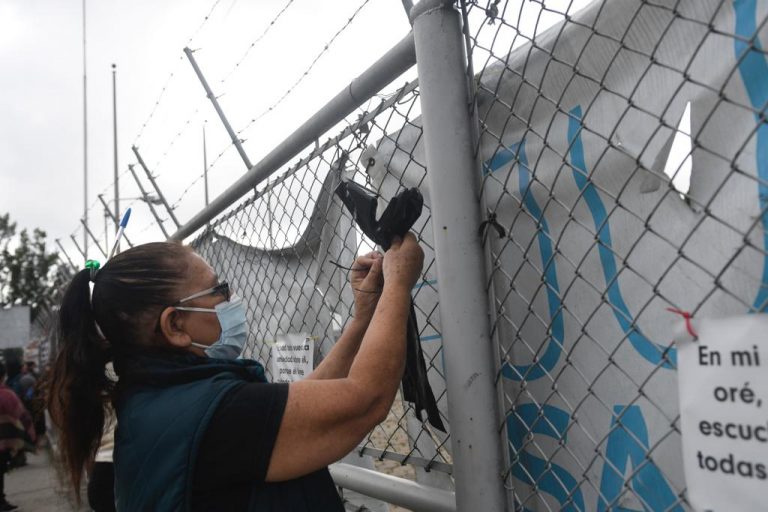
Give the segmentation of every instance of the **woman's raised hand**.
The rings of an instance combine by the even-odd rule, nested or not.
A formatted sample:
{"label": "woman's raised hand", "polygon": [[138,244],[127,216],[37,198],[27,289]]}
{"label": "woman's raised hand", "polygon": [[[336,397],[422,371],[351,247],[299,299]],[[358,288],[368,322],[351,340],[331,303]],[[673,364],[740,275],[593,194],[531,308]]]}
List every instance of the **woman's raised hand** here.
{"label": "woman's raised hand", "polygon": [[424,254],[414,234],[409,232],[402,239],[397,237],[393,239],[391,247],[385,254],[383,264],[383,272],[385,285],[399,286],[403,286],[409,291],[412,289],[420,277],[424,259]]}

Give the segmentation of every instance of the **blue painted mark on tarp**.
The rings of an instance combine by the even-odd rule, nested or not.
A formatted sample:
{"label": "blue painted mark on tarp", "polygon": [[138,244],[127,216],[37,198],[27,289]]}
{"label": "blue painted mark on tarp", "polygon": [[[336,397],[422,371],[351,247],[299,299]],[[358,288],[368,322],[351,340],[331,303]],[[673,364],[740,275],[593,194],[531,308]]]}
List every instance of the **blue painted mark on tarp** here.
{"label": "blue painted mark on tarp", "polygon": [[756,155],[758,182],[758,190],[764,246],[763,271],[761,285],[753,305],[753,310],[757,312],[768,312],[768,124],[764,118],[768,101],[768,64],[757,35],[756,20],[756,0],[735,0],[733,4],[735,12],[735,32],[738,37],[734,37],[734,48],[737,60],[739,61],[738,68],[748,95],[751,106],[756,110],[755,118],[759,126],[757,130]]}
{"label": "blue painted mark on tarp", "polygon": [[553,496],[560,505],[559,511],[585,511],[583,494],[576,479],[565,468],[536,456],[523,449],[524,441],[529,434],[538,434],[565,442],[567,437],[567,429],[571,416],[565,411],[554,406],[527,403],[515,406],[507,421],[507,431],[510,444],[510,456],[512,463],[512,473],[515,478],[530,485],[534,485],[541,491]]}
{"label": "blue painted mark on tarp", "polygon": [[588,178],[581,135],[582,117],[581,107],[577,106],[570,111],[568,126],[568,136],[572,175],[592,216],[598,239],[597,247],[605,281],[608,287],[607,294],[613,315],[637,352],[644,358],[653,364],[672,369],[676,368],[676,350],[672,347],[668,348],[657,345],[646,338],[635,325],[635,320],[630,313],[622,294],[618,280],[616,259],[612,249],[611,229],[605,206],[595,186]]}
{"label": "blue painted mark on tarp", "polygon": [[484,170],[486,174],[497,170],[512,161],[518,161],[518,176],[519,190],[525,206],[536,222],[538,228],[536,233],[544,274],[544,283],[547,297],[550,322],[549,329],[551,333],[545,351],[535,363],[528,365],[510,365],[506,362],[502,369],[503,376],[514,381],[539,379],[555,367],[562,352],[564,337],[564,322],[557,275],[557,270],[549,227],[542,211],[530,189],[530,172],[525,147],[525,140],[497,152],[492,159],[484,164]]}
{"label": "blue painted mark on tarp", "polygon": [[[598,512],[614,511],[619,512],[638,512],[631,509],[625,508],[616,503],[629,483],[635,495],[640,499],[645,511],[655,511],[683,512],[683,508],[678,502],[676,495],[663,475],[648,454],[649,444],[647,427],[640,407],[636,405],[629,406],[615,405],[611,424],[611,430],[607,442],[597,507]],[[628,483],[625,477],[627,470],[631,476]]]}
{"label": "blue painted mark on tarp", "polygon": [[433,334],[435,335],[420,336],[420,341],[423,342],[428,341],[432,341],[442,339],[442,336],[439,334]]}

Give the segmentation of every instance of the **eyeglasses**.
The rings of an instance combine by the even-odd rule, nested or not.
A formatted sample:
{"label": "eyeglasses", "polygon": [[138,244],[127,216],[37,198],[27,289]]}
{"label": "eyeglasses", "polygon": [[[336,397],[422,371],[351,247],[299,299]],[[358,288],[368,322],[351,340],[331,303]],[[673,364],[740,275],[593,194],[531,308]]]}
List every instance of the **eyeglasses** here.
{"label": "eyeglasses", "polygon": [[[225,301],[229,302],[231,295],[229,284],[226,282],[222,282],[212,287],[193,294],[178,301],[167,307],[175,307],[182,311],[216,312],[215,309],[188,307],[181,307],[180,304],[205,296],[212,295],[219,295],[223,297]],[[155,332],[160,332],[160,326],[161,318],[158,318],[155,328]]]}
{"label": "eyeglasses", "polygon": [[192,300],[198,298],[210,295],[218,295],[223,297],[226,301],[230,301],[231,295],[230,288],[228,282],[223,282],[212,287],[193,294],[178,301],[173,305],[178,305]]}

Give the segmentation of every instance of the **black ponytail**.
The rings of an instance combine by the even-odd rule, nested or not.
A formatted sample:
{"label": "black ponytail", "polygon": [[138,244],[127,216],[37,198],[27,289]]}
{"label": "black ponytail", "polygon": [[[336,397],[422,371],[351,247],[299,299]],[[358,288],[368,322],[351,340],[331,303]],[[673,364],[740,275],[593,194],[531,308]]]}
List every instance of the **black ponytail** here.
{"label": "black ponytail", "polygon": [[61,348],[53,368],[49,406],[52,419],[61,431],[61,452],[64,465],[70,476],[75,492],[79,492],[83,471],[87,467],[97,451],[104,426],[104,404],[109,394],[111,383],[106,377],[105,366],[110,358],[107,342],[99,335],[90,301],[90,270],[85,269],[76,274],[63,297],[59,315],[59,336]]}
{"label": "black ponytail", "polygon": [[141,245],[128,250],[109,261],[95,274],[92,298],[90,288],[91,272],[88,268],[77,273],[65,292],[59,311],[59,335],[60,349],[52,370],[48,399],[48,408],[54,423],[60,431],[62,458],[78,500],[83,471],[91,466],[105,426],[104,406],[113,396],[114,384],[106,375],[105,366],[115,355],[145,349],[153,344],[154,325],[163,307],[176,301],[179,288],[186,278],[188,256],[192,250],[177,243],[164,242]]}

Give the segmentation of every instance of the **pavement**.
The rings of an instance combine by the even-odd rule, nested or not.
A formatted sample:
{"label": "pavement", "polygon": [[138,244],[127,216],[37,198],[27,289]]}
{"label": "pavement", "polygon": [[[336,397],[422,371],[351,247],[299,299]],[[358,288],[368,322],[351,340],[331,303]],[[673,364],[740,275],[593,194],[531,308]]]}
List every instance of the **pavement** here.
{"label": "pavement", "polygon": [[52,465],[49,451],[45,448],[41,448],[37,454],[27,454],[27,465],[13,470],[5,476],[5,487],[6,499],[11,503],[19,506],[18,512],[77,512],[90,510],[84,503],[79,507],[74,505],[73,500],[65,490],[57,475],[56,468]]}

